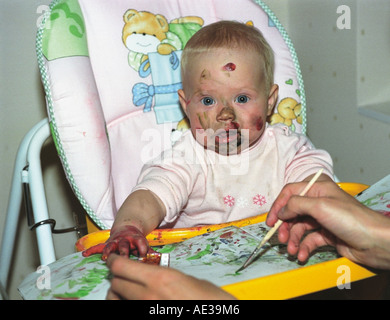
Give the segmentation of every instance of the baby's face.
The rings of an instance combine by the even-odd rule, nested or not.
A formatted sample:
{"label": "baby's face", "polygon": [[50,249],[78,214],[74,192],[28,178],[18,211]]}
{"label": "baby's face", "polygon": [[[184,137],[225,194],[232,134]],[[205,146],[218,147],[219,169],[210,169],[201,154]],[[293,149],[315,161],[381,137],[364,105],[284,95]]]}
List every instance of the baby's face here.
{"label": "baby's face", "polygon": [[252,52],[248,50],[237,50],[217,49],[209,53],[195,57],[188,67],[183,79],[183,90],[179,90],[179,97],[183,108],[190,122],[192,134],[197,141],[206,148],[214,151],[220,154],[229,155],[238,153],[256,143],[262,135],[265,129],[267,115],[271,114],[277,98],[278,90],[277,85],[272,86],[270,92],[266,92],[264,73],[258,62],[258,57]]}

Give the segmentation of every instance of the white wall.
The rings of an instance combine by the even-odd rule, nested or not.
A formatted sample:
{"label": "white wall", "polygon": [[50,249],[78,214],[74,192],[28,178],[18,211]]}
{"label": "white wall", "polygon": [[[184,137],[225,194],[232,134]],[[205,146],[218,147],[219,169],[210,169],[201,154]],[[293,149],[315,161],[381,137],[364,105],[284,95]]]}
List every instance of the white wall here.
{"label": "white wall", "polygon": [[[358,4],[365,0],[345,0],[341,3],[351,8],[351,30],[341,30],[337,28],[336,22],[339,15],[336,11],[341,2],[336,0],[264,0],[276,14],[289,33],[298,54],[304,78],[307,100],[308,134],[317,147],[327,149],[334,158],[336,173],[340,180],[371,184],[389,173],[390,125],[358,114],[358,65],[363,62],[358,59],[357,50],[359,38],[368,22],[366,37],[376,37],[373,25],[381,26],[381,21],[375,22],[363,20],[359,24],[357,12]],[[49,4],[50,0],[0,0],[0,158],[0,235],[2,235],[14,161],[19,143],[24,135],[33,125],[46,116],[43,94],[38,72],[35,53],[36,23],[41,14],[37,10],[43,5]],[[57,220],[59,229],[73,225],[73,212],[82,212],[81,208],[75,200],[62,172],[52,144],[48,143],[42,160],[49,199],[49,208]],[[21,218],[12,275],[8,287],[12,299],[19,299],[16,287],[28,273],[35,271],[39,263],[35,246],[35,235],[27,230],[25,218]],[[75,234],[55,235],[59,258],[72,252],[76,238]],[[389,6],[388,0],[370,0],[370,7]],[[386,39],[390,39],[389,28],[380,31],[387,32]],[[390,52],[386,52],[384,56],[389,62]],[[366,74],[366,77],[375,76],[377,74]]]}
{"label": "white wall", "polygon": [[[296,0],[288,1],[289,33],[297,52],[302,70],[307,99],[308,134],[317,147],[327,149],[332,154],[336,174],[341,181],[347,181],[371,184],[390,173],[390,124],[367,117],[359,114],[358,88],[364,87],[365,94],[360,93],[360,97],[376,95],[370,87],[361,83],[371,84],[376,79],[387,78],[386,82],[380,81],[376,83],[377,88],[389,92],[388,82],[389,78],[388,70],[390,58],[390,51],[382,48],[389,48],[390,30],[390,2],[386,0],[347,0],[343,1],[333,0]],[[351,11],[351,29],[341,29],[337,28],[337,19],[342,15],[337,13],[337,8],[341,5],[347,5]],[[366,46],[365,52],[373,52],[371,56],[367,54],[363,55],[357,49]],[[381,15],[370,13],[366,10],[381,11]],[[390,101],[388,101],[387,109],[390,109]],[[380,55],[375,50],[381,50]],[[372,46],[367,48],[369,42]]]}

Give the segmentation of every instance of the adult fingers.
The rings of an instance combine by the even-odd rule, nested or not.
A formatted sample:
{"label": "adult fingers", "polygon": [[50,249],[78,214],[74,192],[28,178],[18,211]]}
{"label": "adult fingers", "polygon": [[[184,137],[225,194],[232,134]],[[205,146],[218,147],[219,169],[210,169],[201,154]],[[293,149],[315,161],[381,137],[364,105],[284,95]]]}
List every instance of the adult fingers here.
{"label": "adult fingers", "polygon": [[328,245],[334,245],[334,242],[331,235],[327,235],[326,232],[324,234],[324,230],[320,230],[311,233],[306,236],[299,246],[299,251],[297,257],[299,261],[303,262],[307,260],[312,252],[313,252],[318,248]]}
{"label": "adult fingers", "polygon": [[106,298],[106,300],[121,300],[121,297],[117,294],[110,288],[107,293]]}
{"label": "adult fingers", "polygon": [[111,280],[111,285],[109,291],[110,292],[107,296],[107,299],[118,300],[118,299],[135,300],[142,300],[146,299],[147,295],[147,289],[148,288],[137,282],[130,281],[129,279],[115,276]]}
{"label": "adult fingers", "polygon": [[107,260],[107,265],[113,275],[111,282],[111,290],[113,294],[122,298],[129,299],[151,299],[156,294],[152,289],[152,284],[156,281],[157,273],[160,267],[130,260],[112,253]]}
{"label": "adult fingers", "polygon": [[277,222],[279,213],[287,203],[291,196],[299,192],[300,191],[296,191],[301,188],[301,184],[297,183],[295,184],[289,184],[284,187],[279,194],[272,205],[267,217],[266,224],[271,227]]}
{"label": "adult fingers", "polygon": [[278,218],[282,220],[289,220],[297,218],[301,216],[308,215],[313,216],[311,217],[317,218],[318,216],[323,214],[321,206],[322,199],[303,196],[291,196],[288,202],[278,214]]}
{"label": "adult fingers", "polygon": [[[267,225],[271,227],[275,224],[278,219],[278,215],[289,202],[291,197],[299,195],[304,189],[308,184],[305,182],[298,182],[296,183],[292,183],[285,185],[274,202],[270,210],[266,221]],[[318,183],[313,185],[307,193],[313,196],[318,196],[322,186]]]}
{"label": "adult fingers", "polygon": [[153,274],[155,273],[157,266],[151,265],[128,259],[129,258],[122,257],[116,254],[110,254],[107,260],[107,265],[113,275],[118,277],[125,278],[138,283],[145,285],[153,278]]}
{"label": "adult fingers", "polygon": [[307,219],[297,219],[290,223],[289,223],[288,240],[287,249],[289,253],[289,254],[293,255],[297,254],[299,248],[302,240],[308,232],[310,232],[314,229],[318,228],[318,224],[313,220],[311,218]]}

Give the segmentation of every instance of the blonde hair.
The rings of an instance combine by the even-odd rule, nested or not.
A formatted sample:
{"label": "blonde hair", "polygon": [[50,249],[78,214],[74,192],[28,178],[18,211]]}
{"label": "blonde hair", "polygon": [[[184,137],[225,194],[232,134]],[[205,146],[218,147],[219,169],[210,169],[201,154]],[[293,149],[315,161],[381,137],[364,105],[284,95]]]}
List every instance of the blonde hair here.
{"label": "blonde hair", "polygon": [[254,26],[234,21],[220,21],[208,25],[197,31],[187,43],[183,51],[181,61],[181,68],[182,80],[184,76],[187,66],[193,57],[202,54],[206,53],[212,50],[221,48],[232,49],[242,48],[246,50],[251,49],[258,53],[259,57],[259,61],[263,64],[266,86],[266,90],[269,91],[274,82],[274,54],[272,49],[259,30]]}

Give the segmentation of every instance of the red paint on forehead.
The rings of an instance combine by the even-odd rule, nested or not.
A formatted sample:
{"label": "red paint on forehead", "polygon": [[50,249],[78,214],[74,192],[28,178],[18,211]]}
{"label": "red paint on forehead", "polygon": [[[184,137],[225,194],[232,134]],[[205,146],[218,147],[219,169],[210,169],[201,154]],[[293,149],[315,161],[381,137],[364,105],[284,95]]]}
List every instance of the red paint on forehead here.
{"label": "red paint on forehead", "polygon": [[228,63],[222,68],[226,71],[234,71],[236,69],[236,65],[233,63]]}

